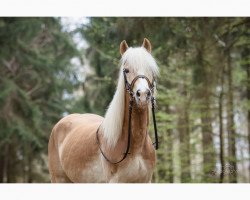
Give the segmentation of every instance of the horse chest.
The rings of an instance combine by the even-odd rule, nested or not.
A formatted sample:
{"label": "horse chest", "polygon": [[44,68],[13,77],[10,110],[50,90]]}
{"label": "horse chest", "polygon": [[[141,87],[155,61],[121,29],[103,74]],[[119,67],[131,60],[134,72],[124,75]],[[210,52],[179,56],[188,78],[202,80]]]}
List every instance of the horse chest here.
{"label": "horse chest", "polygon": [[114,180],[111,180],[111,182],[138,182],[136,183],[143,182],[149,182],[151,178],[152,172],[149,165],[147,163],[143,158],[141,155],[136,155],[127,165],[120,167],[114,177]]}
{"label": "horse chest", "polygon": [[79,182],[92,183],[96,182],[102,183],[106,182],[106,176],[105,176],[102,164],[99,159],[97,159],[87,165],[84,169],[81,170],[80,176],[81,178]]}

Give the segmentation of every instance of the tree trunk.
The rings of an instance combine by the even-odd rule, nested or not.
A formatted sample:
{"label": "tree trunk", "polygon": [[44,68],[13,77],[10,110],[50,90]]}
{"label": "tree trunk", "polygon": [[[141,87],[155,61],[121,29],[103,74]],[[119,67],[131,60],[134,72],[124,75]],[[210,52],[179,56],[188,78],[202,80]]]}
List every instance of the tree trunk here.
{"label": "tree trunk", "polygon": [[[247,61],[245,65],[242,66],[245,68],[247,76],[246,87],[246,94],[247,102],[250,102],[250,62],[250,49],[249,47],[245,47],[242,53],[242,60]],[[250,156],[250,109],[248,106],[247,114],[247,118],[248,134],[247,133],[248,140],[248,155]],[[249,159],[249,181],[250,179],[250,158]]]}
{"label": "tree trunk", "polygon": [[[247,99],[249,103],[250,101],[250,64],[248,64],[247,71]],[[250,108],[248,107],[247,115],[248,129],[248,153],[249,153],[248,155],[250,156]],[[250,179],[250,158],[249,160],[249,181]]]}
{"label": "tree trunk", "polygon": [[6,154],[7,160],[6,165],[7,167],[6,171],[7,169],[6,175],[7,173],[7,183],[15,183],[16,181],[17,173],[16,168],[17,170],[17,164],[16,149],[15,142],[8,144],[8,153]]}
{"label": "tree trunk", "polygon": [[225,165],[224,156],[224,138],[223,131],[224,133],[223,120],[223,106],[224,88],[224,65],[222,70],[221,77],[221,82],[220,80],[221,90],[219,96],[219,127],[220,145],[220,162],[221,166],[220,175],[220,183],[223,183],[224,177],[224,169]]}
{"label": "tree trunk", "polygon": [[203,157],[203,182],[215,182],[216,178],[215,178],[213,173],[215,169],[216,156],[214,147],[213,138],[212,124],[210,104],[211,93],[210,91],[212,86],[209,78],[211,74],[210,73],[209,66],[205,66],[204,63],[204,44],[200,44],[200,46],[198,46],[197,53],[197,63],[199,71],[199,75],[201,76],[197,84],[198,84],[197,89],[198,98],[200,101],[200,108],[199,113],[200,111],[201,127],[202,135]]}
{"label": "tree trunk", "polygon": [[166,154],[167,158],[167,171],[168,181],[169,183],[173,183],[174,182],[174,178],[173,163],[173,155],[172,157],[173,151],[173,137],[172,139],[173,132],[172,130],[168,130],[167,133],[167,145],[166,143],[167,147],[166,146],[167,150]]}
{"label": "tree trunk", "polygon": [[8,181],[8,165],[9,159],[8,161],[9,155],[9,145],[8,143],[6,144],[5,145],[3,159],[4,160],[3,165],[3,183],[7,183]]}
{"label": "tree trunk", "polygon": [[33,154],[29,154],[28,161],[28,178],[27,179],[28,183],[32,183],[32,160],[31,155]]}
{"label": "tree trunk", "polygon": [[3,156],[2,152],[0,152],[0,183],[3,183],[4,175],[4,154]]}
{"label": "tree trunk", "polygon": [[229,165],[230,169],[229,180],[231,183],[236,183],[237,181],[237,166],[236,147],[236,135],[234,119],[233,100],[233,91],[232,74],[232,70],[230,53],[230,49],[229,48],[226,52],[227,58],[227,73],[228,85],[228,89],[227,100],[228,98],[227,107],[227,121],[228,141],[228,147],[229,145],[228,154]]}
{"label": "tree trunk", "polygon": [[190,139],[189,122],[189,118],[188,111],[186,105],[184,105],[183,108],[181,108],[179,112],[180,114],[178,121],[178,128],[180,140],[180,155],[181,175],[181,182],[188,183],[186,182],[191,182],[191,173],[190,168],[191,164],[190,151]]}
{"label": "tree trunk", "polygon": [[[168,183],[173,183],[174,181],[174,176],[173,159],[173,131],[174,130],[171,129],[167,130],[167,136],[166,140],[167,138],[166,145],[166,158],[167,160],[166,159],[167,167],[167,175]],[[169,105],[167,105],[167,113],[171,113],[170,108],[169,110]]]}
{"label": "tree trunk", "polygon": [[213,135],[211,121],[210,110],[210,106],[209,97],[206,95],[203,96],[205,97],[203,100],[204,104],[202,105],[201,112],[202,133],[203,156],[203,181],[206,182],[217,182],[214,180],[216,180],[212,173],[214,172],[215,168],[215,152],[213,142]]}

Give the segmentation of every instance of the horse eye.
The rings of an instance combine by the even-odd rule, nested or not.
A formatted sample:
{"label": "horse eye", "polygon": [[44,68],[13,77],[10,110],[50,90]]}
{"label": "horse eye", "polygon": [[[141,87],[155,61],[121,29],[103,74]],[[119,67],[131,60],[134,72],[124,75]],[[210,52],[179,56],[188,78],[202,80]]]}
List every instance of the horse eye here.
{"label": "horse eye", "polygon": [[129,69],[125,69],[127,68],[124,69],[125,73],[129,73]]}

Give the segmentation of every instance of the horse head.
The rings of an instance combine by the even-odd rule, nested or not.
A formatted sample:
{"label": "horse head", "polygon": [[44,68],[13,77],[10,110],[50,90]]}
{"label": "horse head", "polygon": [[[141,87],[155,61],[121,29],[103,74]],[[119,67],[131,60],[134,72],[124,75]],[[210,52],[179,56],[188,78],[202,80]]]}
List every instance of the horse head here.
{"label": "horse head", "polygon": [[150,41],[147,39],[145,37],[142,46],[134,48],[128,46],[127,42],[125,40],[121,42],[120,47],[120,53],[122,56],[121,60],[122,64],[121,66],[124,74],[124,79],[126,88],[129,92],[131,98],[135,99],[138,108],[145,108],[150,102],[154,94],[155,82],[155,77],[158,73],[158,68],[156,62],[153,57],[151,53],[151,49],[152,49]]}

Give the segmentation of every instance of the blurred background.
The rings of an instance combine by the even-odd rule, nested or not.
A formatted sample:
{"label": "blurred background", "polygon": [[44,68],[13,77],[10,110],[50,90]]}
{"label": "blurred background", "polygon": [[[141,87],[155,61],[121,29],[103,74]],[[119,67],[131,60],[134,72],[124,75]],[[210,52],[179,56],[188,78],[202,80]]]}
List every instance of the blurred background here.
{"label": "blurred background", "polygon": [[0,18],[0,182],[7,183],[33,183],[50,182],[48,170],[47,155],[48,140],[53,126],[59,119],[71,113],[95,113],[103,116],[114,93],[118,76],[120,55],[119,50],[119,43],[125,39],[130,46],[141,46],[144,36],[150,40],[153,48],[153,55],[156,59],[160,69],[160,76],[157,81],[157,119],[159,132],[160,148],[157,152],[158,161],[153,178],[153,182],[158,183],[241,183],[250,182],[250,36],[250,18],[142,18],[138,17],[120,18],[20,18]]}

